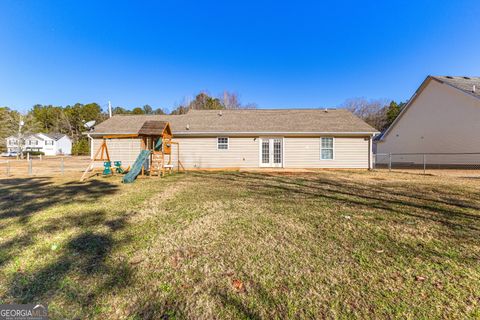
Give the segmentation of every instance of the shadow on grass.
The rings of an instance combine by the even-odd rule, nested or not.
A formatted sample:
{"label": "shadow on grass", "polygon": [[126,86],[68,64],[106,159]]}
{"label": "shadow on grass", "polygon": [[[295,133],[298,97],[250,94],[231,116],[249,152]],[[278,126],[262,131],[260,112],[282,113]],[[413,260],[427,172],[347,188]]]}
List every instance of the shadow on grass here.
{"label": "shadow on grass", "polygon": [[[129,285],[133,272],[129,263],[125,261],[112,261],[108,258],[113,249],[129,242],[128,237],[114,235],[126,227],[126,217],[111,219],[106,219],[106,213],[101,211],[91,211],[77,216],[63,217],[62,230],[78,226],[84,231],[71,239],[53,252],[50,250],[44,253],[50,262],[34,272],[17,272],[10,281],[9,298],[18,303],[47,303],[59,295],[64,295],[71,304],[85,309],[86,314],[92,311],[102,295],[115,289]],[[47,229],[39,228],[38,231],[51,232],[48,226]],[[78,225],[78,221],[83,221],[81,225]]]}
{"label": "shadow on grass", "polygon": [[[119,192],[119,186],[105,181],[91,180],[86,183],[68,182],[59,184],[49,177],[35,177],[0,180],[0,229],[13,225],[19,230],[12,238],[0,244],[0,268],[27,250],[32,257],[28,257],[23,264],[13,264],[9,266],[15,270],[9,278],[4,278],[2,283],[8,287],[7,295],[0,299],[20,303],[49,302],[59,296],[64,296],[74,306],[85,308],[85,313],[89,313],[101,295],[115,288],[127,285],[133,272],[128,263],[120,261],[111,261],[107,258],[114,249],[129,241],[121,232],[125,228],[127,215],[116,216],[101,210],[88,210],[88,203]],[[69,213],[67,212],[31,223],[30,218],[42,211],[56,205],[60,206],[76,202],[86,204],[84,211]],[[57,247],[53,248],[42,244],[41,239],[55,235],[67,234],[72,231],[75,235],[65,243],[61,239]],[[34,265],[41,265],[37,269]]]}
{"label": "shadow on grass", "polygon": [[[242,319],[252,319],[277,318],[281,319],[300,318],[313,318],[305,314],[290,314],[285,299],[281,296],[275,297],[269,290],[265,289],[263,285],[251,279],[252,280],[246,281],[248,284],[245,292],[237,292],[231,289],[221,288],[217,286],[212,289],[211,293],[214,298],[222,303],[225,308],[234,310],[238,317]],[[266,311],[267,314],[261,312],[260,310]],[[268,315],[268,309],[271,313]]]}
{"label": "shadow on grass", "polygon": [[56,183],[49,177],[31,177],[33,178],[0,179],[0,229],[19,223],[15,237],[0,244],[0,267],[9,261],[23,250],[34,244],[35,237],[40,233],[52,233],[73,227],[84,226],[92,226],[102,222],[103,216],[87,212],[66,217],[62,214],[61,216],[50,218],[44,222],[36,223],[33,227],[29,223],[30,217],[45,209],[55,205],[62,205],[77,202],[82,202],[86,203],[97,200],[102,197],[116,193],[119,187],[106,181],[92,180],[86,183],[68,182],[61,184]]}
{"label": "shadow on grass", "polygon": [[113,194],[118,191],[118,186],[105,181],[95,180],[91,180],[85,183],[75,182],[69,182],[61,184],[56,184],[50,177],[34,177],[28,178],[4,179],[0,180],[0,220],[8,218],[20,217],[20,222],[26,223],[31,215],[39,211],[54,205],[59,205],[69,203],[76,201],[93,201],[101,197]]}
{"label": "shadow on grass", "polygon": [[241,296],[235,295],[225,290],[219,288],[215,288],[213,292],[214,298],[222,302],[223,306],[229,309],[233,309],[239,316],[239,318],[246,319],[263,319],[260,315],[252,306],[248,306],[246,302]]}
{"label": "shadow on grass", "polygon": [[359,181],[336,179],[323,174],[289,176],[261,173],[237,172],[233,173],[198,173],[214,179],[226,180],[230,183],[242,183],[259,197],[271,198],[271,196],[307,199],[324,199],[346,205],[351,208],[378,210],[398,216],[406,216],[416,219],[427,220],[441,224],[447,227],[453,236],[468,240],[477,239],[480,235],[480,214],[474,214],[480,211],[480,203],[477,196],[474,192],[466,191],[460,194],[454,191],[444,189],[440,191],[433,187],[425,185],[421,186],[416,186],[410,182],[382,183],[367,183]]}
{"label": "shadow on grass", "polygon": [[147,299],[139,304],[136,308],[130,311],[128,319],[144,319],[161,320],[178,319],[182,319],[187,318],[183,311],[184,306],[180,305],[179,301],[172,298],[168,298],[165,300]]}
{"label": "shadow on grass", "polygon": [[19,235],[11,239],[0,244],[0,267],[1,267],[8,262],[14,258],[15,254],[28,247],[34,243],[33,237],[29,232],[25,234]]}

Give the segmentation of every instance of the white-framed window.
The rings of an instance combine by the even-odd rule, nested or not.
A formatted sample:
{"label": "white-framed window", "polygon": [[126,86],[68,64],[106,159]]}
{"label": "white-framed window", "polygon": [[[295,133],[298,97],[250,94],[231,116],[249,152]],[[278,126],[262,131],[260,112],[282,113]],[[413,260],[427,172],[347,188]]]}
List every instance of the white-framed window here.
{"label": "white-framed window", "polygon": [[229,148],[229,138],[227,137],[218,137],[217,140],[217,150],[228,150]]}
{"label": "white-framed window", "polygon": [[320,156],[321,160],[333,160],[334,158],[334,138],[332,137],[322,137],[321,140],[321,152]]}
{"label": "white-framed window", "polygon": [[53,147],[54,141],[51,141],[47,140],[45,141],[45,145],[52,145]]}

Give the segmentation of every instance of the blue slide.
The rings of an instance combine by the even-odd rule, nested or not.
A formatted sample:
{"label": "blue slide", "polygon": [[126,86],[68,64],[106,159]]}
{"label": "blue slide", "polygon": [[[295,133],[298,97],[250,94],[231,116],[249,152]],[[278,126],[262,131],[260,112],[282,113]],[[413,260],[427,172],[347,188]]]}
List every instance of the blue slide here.
{"label": "blue slide", "polygon": [[132,183],[140,173],[142,168],[142,167],[148,159],[152,151],[148,150],[142,150],[138,156],[135,162],[132,166],[129,171],[123,178],[123,183]]}

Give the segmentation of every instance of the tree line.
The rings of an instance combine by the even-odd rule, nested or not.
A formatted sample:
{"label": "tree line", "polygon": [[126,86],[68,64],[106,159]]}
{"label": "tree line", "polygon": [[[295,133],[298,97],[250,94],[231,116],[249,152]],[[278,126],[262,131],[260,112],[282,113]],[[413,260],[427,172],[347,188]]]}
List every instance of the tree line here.
{"label": "tree line", "polygon": [[[85,122],[93,120],[100,122],[106,119],[107,115],[103,112],[99,104],[95,103],[91,103],[85,104],[77,103],[73,105],[60,106],[35,104],[25,115],[8,107],[0,107],[0,141],[2,149],[5,149],[5,138],[12,135],[16,135],[20,132],[23,136],[30,133],[62,133],[67,135],[71,138],[73,143],[72,150],[73,154],[81,154],[88,153],[88,143],[87,139],[83,134],[88,129],[84,126]],[[23,121],[24,125],[19,129],[19,121]]]}
{"label": "tree line", "polygon": [[340,107],[347,109],[373,127],[381,132],[385,131],[393,122],[406,104],[406,102],[398,102],[386,100],[369,100],[365,98],[353,98],[345,101]]}
{"label": "tree line", "polygon": [[[35,104],[27,113],[23,114],[9,107],[0,107],[0,149],[3,151],[6,147],[6,137],[18,134],[20,119],[24,122],[21,132],[24,135],[31,133],[62,133],[68,135],[72,140],[73,144],[72,149],[72,153],[76,155],[89,153],[89,145],[88,140],[85,134],[89,129],[85,127],[85,123],[94,120],[97,124],[105,120],[109,117],[109,109],[101,107],[98,103],[93,102],[87,104],[77,103],[72,105],[62,106]],[[184,102],[179,104],[170,111],[170,114],[183,114],[187,112],[191,109],[201,110],[210,109],[230,109],[255,108],[255,104],[249,104],[243,105],[240,101],[236,93],[225,92],[221,97],[212,97],[206,92],[200,92],[193,100]],[[141,107],[136,107],[130,110],[125,107],[119,106],[112,108],[112,115],[130,114],[135,115],[162,115],[168,113],[162,108],[154,108],[147,104]]]}
{"label": "tree line", "polygon": [[[62,133],[68,135],[73,141],[72,153],[76,155],[89,153],[89,144],[85,133],[89,130],[85,126],[86,122],[94,120],[97,124],[109,118],[108,110],[97,103],[91,103],[85,104],[77,103],[72,105],[62,106],[36,104],[24,115],[17,111],[7,107],[0,107],[0,149],[5,150],[5,138],[18,133],[20,119],[23,120],[22,134],[42,132],[43,133]],[[400,112],[405,103],[398,103],[394,101],[380,100],[368,100],[364,98],[356,98],[348,100],[340,106],[349,110],[372,126],[380,131],[385,130],[394,120]],[[187,100],[171,109],[170,114],[184,114],[191,110],[250,109],[256,108],[256,104],[242,104],[237,94],[228,92],[218,97],[214,97],[206,92],[201,92],[192,100]],[[115,107],[111,110],[113,115],[127,114],[140,115],[144,114],[151,115],[157,115],[168,114],[163,108],[154,108],[147,104],[141,107],[136,107],[130,110],[120,106]]]}

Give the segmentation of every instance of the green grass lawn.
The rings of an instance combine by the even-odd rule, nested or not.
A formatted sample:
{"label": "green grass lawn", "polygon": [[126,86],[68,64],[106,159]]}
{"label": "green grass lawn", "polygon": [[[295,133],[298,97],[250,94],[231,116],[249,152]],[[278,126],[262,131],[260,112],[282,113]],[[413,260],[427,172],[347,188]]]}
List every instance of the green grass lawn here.
{"label": "green grass lawn", "polygon": [[158,179],[139,180],[129,185],[119,184],[120,177],[102,178],[82,184],[62,178],[37,178],[0,180],[0,303],[47,303],[52,318],[140,319],[283,318],[480,318],[480,180],[381,172],[345,171],[321,171],[308,174],[279,174],[231,172],[189,173]]}

